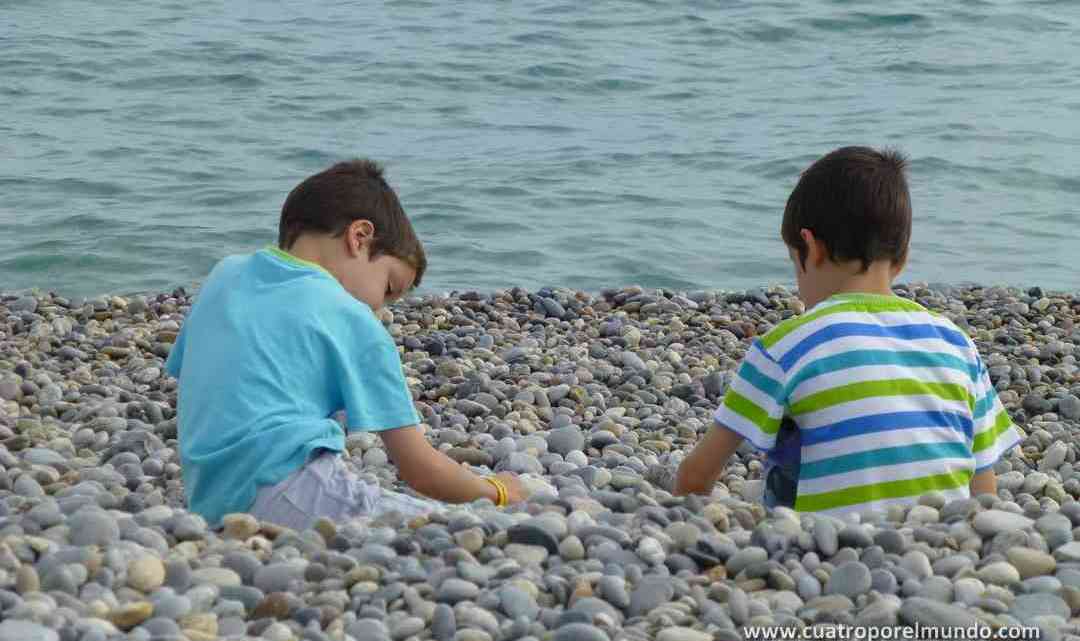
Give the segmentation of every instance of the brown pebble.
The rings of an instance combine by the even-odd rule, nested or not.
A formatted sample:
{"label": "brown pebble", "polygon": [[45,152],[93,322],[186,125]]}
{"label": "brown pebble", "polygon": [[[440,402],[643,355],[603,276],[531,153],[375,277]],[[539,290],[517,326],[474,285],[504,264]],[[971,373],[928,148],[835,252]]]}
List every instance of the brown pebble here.
{"label": "brown pebble", "polygon": [[290,529],[270,522],[261,523],[259,532],[269,540],[272,541],[285,532]]}
{"label": "brown pebble", "polygon": [[346,588],[350,588],[357,583],[362,582],[376,582],[380,580],[381,572],[377,567],[369,565],[362,565],[351,570],[346,574],[345,581]]}
{"label": "brown pebble", "polygon": [[37,571],[32,565],[26,564],[21,564],[16,573],[15,587],[17,592],[24,595],[29,593],[38,592],[40,589],[40,580]]}
{"label": "brown pebble", "polygon": [[120,607],[109,614],[109,621],[122,630],[128,631],[150,618],[153,612],[153,605],[148,602],[135,602]]}
{"label": "brown pebble", "polygon": [[1080,616],[1080,588],[1072,586],[1064,586],[1059,594],[1069,606],[1073,617]]}
{"label": "brown pebble", "polygon": [[159,587],[164,583],[166,572],[163,563],[156,557],[147,555],[138,558],[130,562],[127,569],[127,582],[129,586],[144,593],[148,593]]}
{"label": "brown pebble", "polygon": [[260,525],[257,519],[250,514],[244,513],[233,513],[225,516],[222,520],[224,535],[228,538],[239,540],[245,540],[253,536],[258,533],[260,529]]}
{"label": "brown pebble", "polygon": [[324,517],[320,517],[314,524],[313,529],[319,533],[328,545],[337,537],[337,529],[334,522]]}
{"label": "brown pebble", "polygon": [[182,628],[184,632],[192,641],[196,638],[193,632],[211,638],[216,638],[218,634],[218,624],[216,615],[209,613],[195,613],[183,617],[180,622]]}
{"label": "brown pebble", "polygon": [[594,593],[590,582],[586,578],[582,578],[577,581],[569,599],[569,606],[573,606],[580,599],[592,597]]}
{"label": "brown pebble", "polygon": [[736,585],[746,592],[751,592],[764,590],[767,586],[765,579],[759,578],[755,578],[737,582]]}
{"label": "brown pebble", "polygon": [[258,603],[253,611],[252,617],[256,619],[267,617],[271,617],[277,619],[285,619],[290,615],[291,609],[289,601],[286,594],[281,592],[274,592],[266,596],[263,600]]}

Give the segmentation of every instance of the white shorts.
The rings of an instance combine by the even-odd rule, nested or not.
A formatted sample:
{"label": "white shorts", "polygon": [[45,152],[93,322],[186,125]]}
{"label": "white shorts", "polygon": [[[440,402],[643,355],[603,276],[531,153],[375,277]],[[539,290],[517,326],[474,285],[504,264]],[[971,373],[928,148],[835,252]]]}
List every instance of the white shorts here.
{"label": "white shorts", "polygon": [[429,513],[442,507],[441,503],[383,489],[362,480],[348,468],[340,453],[324,450],[279,484],[260,487],[250,513],[258,519],[301,531],[310,528],[320,516],[339,523],[357,517],[377,517],[396,512],[406,518]]}

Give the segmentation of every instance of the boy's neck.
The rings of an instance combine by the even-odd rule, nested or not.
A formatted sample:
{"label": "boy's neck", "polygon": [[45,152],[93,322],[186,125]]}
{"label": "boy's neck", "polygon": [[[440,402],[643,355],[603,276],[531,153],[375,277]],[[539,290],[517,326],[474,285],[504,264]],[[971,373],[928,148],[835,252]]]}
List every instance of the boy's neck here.
{"label": "boy's neck", "polygon": [[304,261],[316,264],[328,271],[333,263],[329,258],[327,249],[317,239],[313,239],[306,236],[300,236],[289,249],[283,250],[295,257]]}
{"label": "boy's neck", "polygon": [[858,269],[852,269],[839,266],[832,270],[827,280],[827,284],[820,293],[820,299],[813,304],[820,302],[834,296],[844,294],[866,294],[886,296],[893,296],[892,284],[896,273],[891,263],[880,261],[871,264],[867,270],[860,273]]}

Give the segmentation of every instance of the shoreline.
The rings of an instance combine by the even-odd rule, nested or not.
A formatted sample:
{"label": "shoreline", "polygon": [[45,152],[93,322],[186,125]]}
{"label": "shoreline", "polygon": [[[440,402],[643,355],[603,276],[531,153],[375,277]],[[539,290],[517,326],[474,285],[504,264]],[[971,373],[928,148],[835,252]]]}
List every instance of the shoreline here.
{"label": "shoreline", "polygon": [[[748,295],[754,292],[784,292],[797,295],[797,287],[794,281],[774,281],[746,288],[733,288],[715,287],[691,289],[663,287],[650,287],[635,283],[592,289],[583,289],[559,285],[547,285],[536,287],[520,285],[486,288],[454,287],[435,290],[423,285],[409,296],[415,302],[424,299],[446,299],[478,294],[487,297],[517,290],[534,293],[550,290],[568,291],[602,298],[606,292],[637,290],[654,295],[662,292],[669,296],[673,295],[706,294],[730,296]],[[1073,298],[1080,297],[1080,285],[1075,289],[1055,289],[1038,285],[996,284],[967,281],[952,282],[914,280],[896,282],[893,286],[894,290],[911,291],[917,289],[924,289],[939,293],[979,290],[998,293],[1003,292],[1016,296],[1030,296],[1029,291],[1038,290],[1039,296]],[[171,294],[182,291],[189,295],[196,295],[203,281],[195,281],[160,290],[143,290],[89,294],[72,294],[51,288],[34,286],[0,291],[0,301],[29,296],[39,297],[52,296],[71,302],[74,308],[88,302],[116,297],[124,299],[141,298],[147,299]]]}
{"label": "shoreline", "polygon": [[[315,531],[290,532],[237,515],[218,534],[184,508],[176,451],[175,384],[160,368],[193,296],[185,290],[79,301],[46,294],[0,293],[0,634],[55,639],[231,638],[537,640],[738,639],[747,625],[1038,625],[1049,639],[1080,630],[1080,292],[908,283],[895,289],[956,321],[976,342],[1004,404],[1027,438],[999,466],[999,495],[951,502],[929,493],[915,506],[851,522],[759,506],[761,458],[743,446],[710,497],[671,498],[669,473],[706,427],[749,341],[803,308],[786,287],[678,293],[631,287],[591,293],[559,288],[413,296],[380,315],[399,345],[408,382],[433,442],[456,459],[482,470],[512,470],[551,485],[526,504],[498,511],[486,502],[412,521],[321,523]],[[355,433],[347,438],[351,462],[368,481],[397,489],[396,475],[375,435]]]}

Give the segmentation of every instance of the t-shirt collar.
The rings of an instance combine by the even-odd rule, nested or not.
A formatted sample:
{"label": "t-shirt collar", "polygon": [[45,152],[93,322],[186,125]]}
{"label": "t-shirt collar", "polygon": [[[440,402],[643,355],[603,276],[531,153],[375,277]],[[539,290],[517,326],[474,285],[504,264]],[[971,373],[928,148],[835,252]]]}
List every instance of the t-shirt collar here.
{"label": "t-shirt collar", "polygon": [[302,259],[273,245],[268,245],[263,249],[273,256],[291,265],[315,270],[332,277],[329,271],[320,265],[314,262]]}

